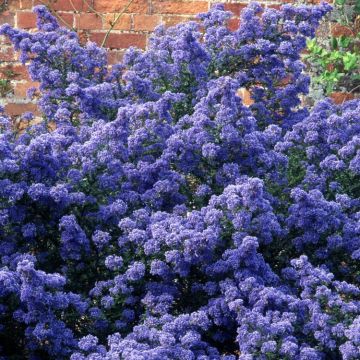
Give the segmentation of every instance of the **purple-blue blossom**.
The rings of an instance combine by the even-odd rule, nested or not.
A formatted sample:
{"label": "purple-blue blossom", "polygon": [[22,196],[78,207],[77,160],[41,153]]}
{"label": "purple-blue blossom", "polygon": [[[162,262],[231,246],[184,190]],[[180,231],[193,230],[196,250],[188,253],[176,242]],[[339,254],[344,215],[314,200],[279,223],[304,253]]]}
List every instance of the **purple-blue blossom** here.
{"label": "purple-blue blossom", "polygon": [[[240,28],[230,32],[226,24],[231,15],[220,3],[198,18],[199,22],[189,22],[167,29],[163,25],[156,29],[146,50],[128,49],[122,63],[109,67],[105,50],[92,43],[81,45],[76,33],[60,27],[54,17],[42,6],[35,7],[39,30],[31,33],[3,25],[0,33],[8,37],[28,67],[31,78],[40,83],[38,105],[44,121],[28,127],[23,134],[15,134],[9,119],[0,108],[0,358],[92,360],[96,359],[153,360],[246,360],[287,359],[292,360],[359,359],[360,299],[358,262],[360,257],[360,104],[358,99],[337,106],[325,99],[311,109],[301,104],[300,96],[307,93],[309,81],[299,54],[331,6],[284,5],[279,11],[252,3],[242,12]],[[242,87],[251,92],[252,105],[245,105],[238,93]],[[23,119],[30,121],[34,116],[24,113]]]}

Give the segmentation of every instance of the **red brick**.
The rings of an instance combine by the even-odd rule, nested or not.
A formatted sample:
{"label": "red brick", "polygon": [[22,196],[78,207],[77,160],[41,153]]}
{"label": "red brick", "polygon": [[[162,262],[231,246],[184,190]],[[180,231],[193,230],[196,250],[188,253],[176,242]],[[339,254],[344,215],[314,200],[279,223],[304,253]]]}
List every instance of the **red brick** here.
{"label": "red brick", "polygon": [[108,57],[108,61],[110,65],[116,64],[122,61],[122,59],[124,54],[124,50],[112,50],[107,52]]}
{"label": "red brick", "polygon": [[249,106],[254,103],[253,99],[251,97],[251,93],[245,88],[240,88],[237,93],[237,94],[242,100],[244,104],[244,105]]}
{"label": "red brick", "polygon": [[98,15],[94,13],[83,13],[79,15],[76,15],[75,20],[75,28],[77,29],[90,30],[94,30],[101,29],[102,27],[102,18]]}
{"label": "red brick", "polygon": [[33,1],[31,0],[20,0],[20,9],[22,10],[26,9],[31,10],[33,6]]}
{"label": "red brick", "polygon": [[280,87],[283,87],[288,85],[293,81],[291,76],[289,75],[287,76],[286,76],[280,79],[279,80],[276,85]]}
{"label": "red brick", "polygon": [[[44,120],[42,118],[36,117],[31,121],[23,120],[20,118],[15,120],[15,127],[17,131],[19,131],[20,134],[23,133],[26,128],[31,125],[35,125],[40,123]],[[48,126],[51,130],[55,130],[51,127],[53,126],[53,122],[51,121],[52,122],[48,122]]]}
{"label": "red brick", "polygon": [[[58,0],[53,3],[52,8],[56,11],[60,10],[65,11],[83,11],[85,7],[85,4],[83,0]],[[88,1],[91,3],[91,0]]]}
{"label": "red brick", "polygon": [[35,113],[39,113],[37,111],[37,107],[35,104],[31,103],[9,103],[5,105],[5,111],[8,115],[13,116],[18,116],[24,113],[24,112],[31,111]]}
{"label": "red brick", "polygon": [[32,87],[37,87],[40,85],[36,82],[23,82],[21,83],[19,82],[15,84],[14,93],[16,97],[25,98],[27,97],[27,90]]}
{"label": "red brick", "polygon": [[[133,17],[129,14],[127,14],[123,13],[113,28],[115,30],[130,30],[132,25],[131,17]],[[115,14],[106,14],[104,18],[103,19],[103,29],[108,29],[111,27],[111,23],[113,23],[117,16],[117,14],[113,13]]]}
{"label": "red brick", "polygon": [[[105,47],[112,49],[123,49],[127,48],[131,46],[135,46],[141,48],[145,48],[146,42],[146,35],[142,34],[126,34],[122,33],[120,34],[111,32],[109,35],[105,44]],[[101,33],[97,32],[99,33],[94,33],[90,34],[90,40],[95,42],[100,45],[104,38],[106,33]]]}
{"label": "red brick", "polygon": [[267,4],[267,8],[275,9],[276,10],[280,10],[280,9],[282,5],[276,4]]}
{"label": "red brick", "polygon": [[194,20],[195,19],[188,16],[172,16],[168,15],[170,16],[164,16],[163,18],[163,22],[166,27],[174,26],[180,23],[182,23],[190,20]]}
{"label": "red brick", "polygon": [[15,54],[12,48],[13,47],[3,48],[0,47],[0,61],[8,62],[10,61],[14,61],[15,59]]}
{"label": "red brick", "polygon": [[137,31],[153,31],[155,27],[161,23],[161,18],[159,15],[155,15],[137,14],[139,15],[134,15],[134,30]]}
{"label": "red brick", "polygon": [[36,16],[34,13],[25,11],[27,12],[17,12],[17,27],[25,29],[36,28]]}
{"label": "red brick", "polygon": [[1,47],[5,45],[13,46],[12,45],[12,44],[9,38],[2,35],[0,35],[0,49],[1,51]]}
{"label": "red brick", "polygon": [[229,19],[227,23],[227,26],[230,31],[235,31],[239,28],[240,20],[235,18],[231,18],[233,19]]}
{"label": "red brick", "polygon": [[14,24],[15,14],[13,12],[7,11],[5,11],[0,13],[0,25],[7,23],[13,26]]}
{"label": "red brick", "polygon": [[354,94],[342,92],[335,92],[331,94],[330,97],[336,104],[341,104],[345,101],[354,99]]}
{"label": "red brick", "polygon": [[[52,9],[56,11],[86,11],[89,9],[86,5],[85,1],[81,0],[34,0],[34,5],[40,5],[44,4],[49,6]],[[91,5],[91,0],[85,0],[88,1]]]}
{"label": "red brick", "polygon": [[208,9],[208,2],[203,1],[195,2],[191,2],[169,1],[163,1],[155,0],[153,3],[153,13],[164,14],[191,14],[195,15],[201,12],[206,12]]}
{"label": "red brick", "polygon": [[21,5],[20,4],[20,0],[10,0],[10,1],[8,0],[8,4],[7,7],[8,9],[13,11],[15,10],[19,10]]}
{"label": "red brick", "polygon": [[16,65],[9,63],[11,64],[7,64],[0,67],[0,79],[22,80],[29,80],[29,75],[27,69],[24,65],[16,64]]}
{"label": "red brick", "polygon": [[[13,55],[15,63],[16,62],[20,62],[20,60],[21,52],[19,51],[14,51],[14,55]],[[32,55],[28,56],[31,58]]]}
{"label": "red brick", "polygon": [[342,24],[334,24],[336,25],[332,26],[331,31],[332,36],[336,37],[345,36],[353,36],[354,34],[352,30],[349,27],[341,25]]}
{"label": "red brick", "polygon": [[79,38],[80,44],[85,45],[89,40],[89,33],[88,31],[80,30],[81,31],[77,31],[77,34]]}
{"label": "red brick", "polygon": [[[95,0],[94,7],[95,10],[101,13],[118,13],[123,11],[128,4],[130,0]],[[125,12],[130,13],[148,13],[149,9],[148,1],[144,0],[134,0],[130,5]]]}
{"label": "red brick", "polygon": [[239,16],[241,12],[247,5],[248,4],[236,3],[226,3],[225,6],[225,10],[227,11],[231,11],[235,16]]}
{"label": "red brick", "polygon": [[74,15],[71,13],[56,12],[58,20],[59,20],[59,24],[68,28],[73,28],[74,24]]}
{"label": "red brick", "polygon": [[21,64],[16,64],[12,66],[12,69],[15,75],[14,74],[15,78],[21,79],[20,78],[25,80],[30,79],[30,75],[29,74],[26,66]]}

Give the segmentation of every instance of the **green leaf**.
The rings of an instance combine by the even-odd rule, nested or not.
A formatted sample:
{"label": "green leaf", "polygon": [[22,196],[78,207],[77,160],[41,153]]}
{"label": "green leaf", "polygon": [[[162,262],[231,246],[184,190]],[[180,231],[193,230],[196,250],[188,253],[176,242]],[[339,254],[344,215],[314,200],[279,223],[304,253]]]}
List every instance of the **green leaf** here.
{"label": "green leaf", "polygon": [[344,69],[348,71],[356,67],[358,60],[358,59],[357,55],[350,52],[348,52],[344,55],[343,59]]}
{"label": "green leaf", "polygon": [[338,41],[336,37],[332,37],[331,40],[331,45],[332,49],[337,49],[338,47]]}
{"label": "green leaf", "polygon": [[316,44],[316,39],[308,39],[307,42],[307,47],[309,51],[312,51],[314,48]]}
{"label": "green leaf", "polygon": [[360,0],[356,0],[355,7],[354,5],[354,10],[356,15],[360,15]]}
{"label": "green leaf", "polygon": [[352,40],[350,39],[352,38],[342,35],[339,39],[338,43],[340,47],[345,48],[347,48],[350,44]]}
{"label": "green leaf", "polygon": [[344,5],[346,0],[335,0],[335,4],[339,6],[343,6]]}
{"label": "green leaf", "polygon": [[332,51],[334,52],[329,53],[329,59],[330,63],[333,62],[338,61],[336,60],[341,60],[343,58],[343,54],[342,56],[341,52],[337,51]]}

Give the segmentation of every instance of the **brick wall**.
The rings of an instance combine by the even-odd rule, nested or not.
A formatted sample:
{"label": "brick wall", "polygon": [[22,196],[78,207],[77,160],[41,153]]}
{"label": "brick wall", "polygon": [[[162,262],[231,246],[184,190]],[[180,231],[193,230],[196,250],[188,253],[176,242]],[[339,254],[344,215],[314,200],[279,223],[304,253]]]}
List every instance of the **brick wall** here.
{"label": "brick wall", "polygon": [[[76,28],[83,41],[90,40],[101,44],[107,31],[117,14],[123,11],[130,0],[5,0],[0,0],[0,7],[3,2],[2,10],[0,14],[0,24],[7,23],[19,28],[34,29],[36,19],[31,10],[33,6],[41,3],[48,4],[56,13],[63,23],[70,27]],[[156,25],[163,23],[168,26],[193,18],[197,13],[207,11],[214,0],[207,1],[203,0],[133,0],[112,30],[105,44],[109,49],[109,59],[111,63],[119,61],[125,49],[132,45],[145,48],[149,35]],[[8,114],[15,117],[26,111],[32,111],[36,109],[35,105],[26,99],[26,90],[33,85],[27,75],[26,69],[17,60],[17,54],[13,52],[12,46],[3,39],[0,39],[0,81],[12,80],[2,92],[0,103],[5,106]],[[238,25],[240,10],[246,6],[246,2],[230,1],[226,2],[226,9],[235,13],[229,24],[232,29]],[[265,7],[278,7],[282,2],[266,0],[262,2]]]}

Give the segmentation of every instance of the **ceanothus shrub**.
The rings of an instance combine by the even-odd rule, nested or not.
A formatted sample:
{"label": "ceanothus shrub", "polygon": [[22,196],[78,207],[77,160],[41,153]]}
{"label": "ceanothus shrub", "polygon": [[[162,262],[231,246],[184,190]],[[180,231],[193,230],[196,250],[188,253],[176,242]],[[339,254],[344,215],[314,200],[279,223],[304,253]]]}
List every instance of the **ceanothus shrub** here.
{"label": "ceanothus shrub", "polygon": [[[306,6],[285,5],[279,10],[263,8],[255,3],[243,10],[240,27],[231,33],[226,26],[231,15],[218,4],[198,20],[167,29],[158,26],[145,51],[129,48],[122,63],[109,67],[106,51],[92,43],[82,46],[76,34],[61,27],[44,6],[34,7],[38,17],[38,31],[31,33],[3,25],[0,33],[8,37],[28,67],[31,78],[39,83],[39,89],[30,89],[29,96],[36,97],[43,121],[18,134],[2,110],[0,121],[0,359],[143,360],[247,360],[284,359],[288,360],[353,359],[360,358],[360,293],[359,284],[360,232],[360,102],[356,100],[337,106],[326,100],[310,110],[301,106],[300,95],[306,94],[309,82],[299,55],[307,38],[313,36],[321,18],[330,10],[330,5]],[[246,107],[238,95],[239,88],[249,89],[253,102]],[[32,120],[33,114],[24,113],[23,121]]]}

